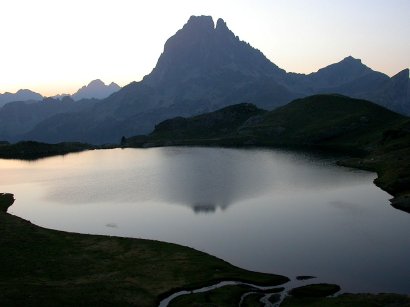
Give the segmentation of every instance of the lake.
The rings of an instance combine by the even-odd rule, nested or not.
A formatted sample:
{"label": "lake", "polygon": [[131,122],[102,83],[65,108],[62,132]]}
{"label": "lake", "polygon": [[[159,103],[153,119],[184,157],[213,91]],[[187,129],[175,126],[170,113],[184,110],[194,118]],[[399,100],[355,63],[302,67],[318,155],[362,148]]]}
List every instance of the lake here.
{"label": "lake", "polygon": [[344,291],[357,292],[385,292],[410,293],[410,215],[391,207],[388,200],[391,196],[372,184],[377,174],[335,166],[335,158],[315,154],[267,149],[242,149],[170,147],[166,148],[98,150],[48,158],[32,162],[0,159],[0,192],[15,193],[16,202],[8,211],[43,227],[76,232],[153,239],[186,245],[216,256],[245,269],[282,274],[292,278],[298,275],[311,275],[319,277],[315,281],[333,282],[341,285]]}

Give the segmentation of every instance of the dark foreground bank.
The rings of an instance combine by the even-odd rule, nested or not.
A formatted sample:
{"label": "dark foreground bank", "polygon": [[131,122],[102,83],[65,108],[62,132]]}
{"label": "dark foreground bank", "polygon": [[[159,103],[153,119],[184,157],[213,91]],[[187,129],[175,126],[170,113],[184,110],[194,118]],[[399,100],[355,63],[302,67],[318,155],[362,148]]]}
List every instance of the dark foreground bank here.
{"label": "dark foreground bank", "polygon": [[252,272],[235,267],[217,258],[190,248],[156,241],[70,233],[45,229],[32,224],[28,221],[6,213],[7,208],[15,201],[12,194],[0,194],[0,306],[156,306],[162,297],[176,290],[212,284],[220,280],[238,280],[265,285],[279,285],[287,282],[288,278],[277,275]]}

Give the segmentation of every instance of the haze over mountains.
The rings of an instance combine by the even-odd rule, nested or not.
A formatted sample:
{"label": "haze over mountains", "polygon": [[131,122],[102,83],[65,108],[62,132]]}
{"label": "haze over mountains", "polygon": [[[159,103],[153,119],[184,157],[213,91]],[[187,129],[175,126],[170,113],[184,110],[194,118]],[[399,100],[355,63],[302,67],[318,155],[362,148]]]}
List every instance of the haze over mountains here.
{"label": "haze over mountains", "polygon": [[0,140],[13,141],[27,139],[49,142],[72,141],[80,141],[94,143],[118,143],[122,136],[130,136],[151,132],[157,122],[177,116],[190,116],[216,110],[229,105],[245,102],[250,102],[261,108],[270,110],[283,105],[294,99],[320,93],[338,93],[357,98],[367,99],[400,113],[410,115],[410,87],[409,70],[406,69],[391,78],[364,65],[361,61],[350,56],[337,63],[328,66],[308,75],[292,73],[288,73],[271,62],[258,50],[241,40],[230,31],[225,22],[220,18],[215,25],[212,18],[208,16],[192,16],[184,26],[165,43],[164,50],[152,72],[139,82],[133,82],[99,102],[93,101],[74,107],[68,107],[69,110],[55,113],[44,110],[38,112],[43,114],[22,129],[15,129],[14,125],[22,120],[18,114],[31,106],[24,104],[15,107],[13,116],[3,116],[8,108],[0,108]]}

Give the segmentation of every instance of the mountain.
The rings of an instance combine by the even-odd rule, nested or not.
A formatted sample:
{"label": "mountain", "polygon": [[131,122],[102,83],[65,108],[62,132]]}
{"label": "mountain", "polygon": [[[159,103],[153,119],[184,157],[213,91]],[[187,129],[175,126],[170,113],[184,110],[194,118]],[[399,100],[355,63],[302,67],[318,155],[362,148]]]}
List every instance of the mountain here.
{"label": "mountain", "polygon": [[338,63],[330,65],[319,70],[318,72],[307,75],[298,75],[293,78],[299,78],[298,85],[303,87],[297,89],[308,94],[337,93],[351,97],[370,100],[387,108],[403,114],[410,115],[410,96],[409,92],[410,82],[408,69],[404,70],[391,78],[382,73],[374,71],[362,63],[361,60],[349,56]]}
{"label": "mountain", "polygon": [[[17,138],[48,142],[79,141],[96,144],[111,143],[118,143],[122,137],[150,133],[156,124],[166,119],[179,116],[187,117],[213,111],[236,103],[252,103],[260,108],[272,110],[293,100],[315,94],[336,93],[373,101],[390,109],[405,114],[410,114],[409,82],[408,69],[391,78],[364,65],[361,61],[350,56],[337,63],[328,66],[308,75],[304,74],[288,73],[271,62],[259,51],[240,39],[229,29],[221,18],[215,24],[211,16],[192,16],[184,26],[166,41],[163,52],[153,70],[139,82],[133,82],[110,95],[99,103],[75,112],[63,112],[48,117]],[[95,81],[84,89],[103,86],[101,81]]]}
{"label": "mountain", "polygon": [[265,115],[260,121],[244,125],[240,131],[241,136],[254,137],[261,142],[274,144],[319,146],[350,148],[359,149],[365,151],[371,151],[377,142],[382,138],[383,132],[408,119],[404,116],[371,102],[340,95],[334,94],[332,95],[316,95],[296,100]]}
{"label": "mountain", "polygon": [[[242,41],[230,31],[223,20],[219,19],[215,25],[211,17],[207,16],[192,16],[186,24],[175,35],[168,39],[153,71],[138,83],[132,83],[108,99],[102,109],[106,108],[108,113],[114,110],[118,118],[123,118],[131,115],[138,115],[142,112],[168,113],[160,118],[168,118],[170,113],[185,115],[198,114],[211,111],[238,102],[251,101],[266,108],[272,108],[285,103],[296,96],[294,92],[290,91],[279,83],[287,73],[268,60],[261,52]],[[275,96],[274,102],[271,96]]]}
{"label": "mountain", "polygon": [[221,18],[215,25],[211,17],[205,16],[194,16],[189,19],[188,23],[165,43],[164,50],[151,74],[147,75],[141,82],[133,82],[104,100],[88,113],[59,115],[36,127],[24,137],[39,141],[54,142],[74,140],[93,143],[119,142],[121,137],[150,132],[156,123],[174,116],[188,116],[210,111],[239,102],[251,101],[256,104],[270,109],[283,104],[298,96],[279,83],[287,74],[268,60],[261,52],[242,41],[231,32]]}
{"label": "mountain", "polygon": [[368,95],[369,99],[375,102],[385,106],[398,112],[402,114],[410,115],[410,89],[409,68],[403,70],[391,78],[388,79],[381,83],[378,88]]}
{"label": "mountain", "polygon": [[113,93],[121,89],[121,87],[115,83],[113,82],[108,85],[107,85],[103,82],[101,80],[97,79],[92,81],[87,85],[80,88],[77,92],[70,96],[76,101],[83,99],[89,99],[93,98],[98,99],[103,99],[109,96]]}
{"label": "mountain", "polygon": [[0,94],[0,107],[1,107],[10,102],[19,101],[39,101],[43,99],[43,96],[37,93],[27,89],[20,89],[15,93],[11,93],[7,92],[3,94]]}
{"label": "mountain", "polygon": [[[24,101],[10,102],[0,109],[0,140],[5,140],[13,142],[23,140],[28,140],[33,139],[28,134],[39,124],[55,116],[62,114],[66,114],[86,112],[100,100],[93,99],[83,100],[76,102],[69,97],[63,97],[61,100],[52,98],[45,98],[40,101],[30,102]],[[48,132],[46,131],[54,131],[52,125],[44,128],[43,134]]]}

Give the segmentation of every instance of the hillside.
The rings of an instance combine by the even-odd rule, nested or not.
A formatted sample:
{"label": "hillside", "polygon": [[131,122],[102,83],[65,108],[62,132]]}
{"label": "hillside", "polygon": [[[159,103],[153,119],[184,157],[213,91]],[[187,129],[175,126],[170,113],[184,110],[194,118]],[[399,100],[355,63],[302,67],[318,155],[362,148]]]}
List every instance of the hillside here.
{"label": "hillside", "polygon": [[[152,145],[175,144],[216,142],[224,145],[229,138],[229,144],[234,139],[237,145],[253,145],[264,146],[268,145],[307,146],[323,146],[347,149],[354,149],[368,152],[374,149],[377,143],[382,137],[384,131],[395,125],[405,121],[405,117],[370,102],[339,95],[316,95],[302,99],[298,99],[282,107],[270,112],[261,110],[250,104],[240,104],[209,113],[189,118],[180,117],[164,121],[157,125],[152,133],[146,137],[146,142]],[[133,138],[128,138],[128,144],[132,146]],[[141,136],[137,139],[141,141]]]}
{"label": "hillside", "polygon": [[156,125],[153,136],[157,137],[172,138],[208,138],[226,136],[236,133],[237,130],[245,121],[251,117],[261,115],[266,112],[251,104],[244,103],[231,106],[209,113],[188,118],[179,117],[177,118],[164,121]]}
{"label": "hillside", "polygon": [[404,117],[368,101],[355,99],[339,95],[316,95],[294,101],[265,115],[262,120],[256,123],[246,123],[238,133],[248,137],[255,137],[261,144],[286,145],[317,145],[359,149],[370,152],[375,146],[377,141],[381,139],[383,132],[391,126],[404,120]]}

